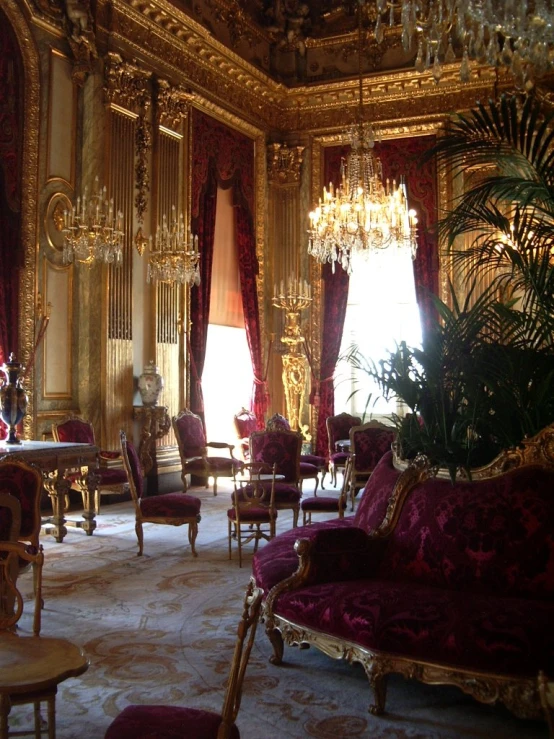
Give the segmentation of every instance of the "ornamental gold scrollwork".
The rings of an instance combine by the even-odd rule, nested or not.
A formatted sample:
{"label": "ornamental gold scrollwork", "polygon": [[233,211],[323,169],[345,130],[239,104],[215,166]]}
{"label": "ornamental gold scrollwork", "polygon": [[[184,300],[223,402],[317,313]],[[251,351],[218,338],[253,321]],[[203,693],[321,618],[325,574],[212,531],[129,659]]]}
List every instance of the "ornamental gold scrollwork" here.
{"label": "ornamental gold scrollwork", "polygon": [[301,167],[303,159],[304,146],[295,146],[289,147],[287,144],[273,143],[268,145],[267,150],[268,172],[268,180],[270,184],[279,186],[300,185]]}
{"label": "ornamental gold scrollwork", "polygon": [[194,95],[181,86],[172,86],[167,80],[157,78],[156,83],[156,96],[155,115],[156,123],[174,131],[178,131],[183,120],[187,118],[189,114]]}
{"label": "ornamental gold scrollwork", "polygon": [[64,20],[64,28],[70,48],[74,58],[72,77],[76,84],[82,86],[89,74],[93,71],[94,63],[98,57],[94,29],[94,23],[89,0],[64,0],[65,11]]}

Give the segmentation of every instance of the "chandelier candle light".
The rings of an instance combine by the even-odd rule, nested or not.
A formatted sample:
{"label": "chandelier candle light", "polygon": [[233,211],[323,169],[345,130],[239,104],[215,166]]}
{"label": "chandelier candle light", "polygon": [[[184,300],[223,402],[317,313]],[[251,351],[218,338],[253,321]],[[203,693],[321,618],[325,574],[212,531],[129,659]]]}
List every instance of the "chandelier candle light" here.
{"label": "chandelier candle light", "polygon": [[64,224],[62,230],[64,236],[63,259],[64,263],[79,262],[90,265],[96,261],[121,264],[124,233],[122,229],[123,215],[120,211],[115,211],[113,198],[108,201],[106,194],[106,187],[100,188],[97,176],[95,182],[95,191],[92,196],[88,197],[86,187],[82,197],[77,198],[76,206],[64,211]]}
{"label": "chandelier candle light", "polygon": [[162,225],[157,228],[155,238],[149,237],[149,259],[147,273],[147,282],[156,281],[167,283],[175,283],[195,285],[200,285],[198,236],[191,233],[186,234],[182,212],[177,218],[175,206],[172,206],[172,220],[169,225],[165,213],[162,219]]}
{"label": "chandelier candle light", "polygon": [[415,211],[409,209],[405,184],[402,178],[398,186],[395,180],[383,182],[382,165],[380,159],[374,155],[375,136],[372,126],[364,121],[363,111],[362,38],[362,8],[360,3],[358,14],[358,36],[359,100],[356,126],[350,131],[351,150],[341,167],[341,183],[336,189],[331,182],[328,190],[324,188],[323,197],[316,208],[309,214],[310,222],[308,252],[321,263],[331,263],[334,272],[337,261],[349,275],[352,271],[352,256],[354,252],[366,253],[392,247],[400,249],[409,249],[413,259],[417,250],[416,232],[417,220]]}
{"label": "chandelier candle light", "polygon": [[287,352],[282,356],[283,368],[282,375],[288,419],[293,430],[300,430],[301,413],[307,381],[307,361],[301,349],[304,343],[304,337],[301,331],[301,311],[309,307],[312,302],[312,290],[307,281],[295,275],[291,275],[286,283],[281,279],[279,289],[276,285],[272,305],[285,312],[285,321],[284,334],[281,340],[287,348]]}

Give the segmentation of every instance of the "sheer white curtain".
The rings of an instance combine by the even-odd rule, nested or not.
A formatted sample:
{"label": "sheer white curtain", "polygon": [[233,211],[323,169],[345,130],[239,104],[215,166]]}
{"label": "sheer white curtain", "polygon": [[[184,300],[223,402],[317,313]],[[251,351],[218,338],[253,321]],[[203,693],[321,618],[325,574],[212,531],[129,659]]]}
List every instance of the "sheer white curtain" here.
{"label": "sheer white curtain", "polygon": [[206,429],[209,441],[225,441],[236,444],[236,434],[232,417],[244,407],[248,407],[253,383],[252,365],[244,325],[237,250],[235,239],[234,212],[232,201],[232,190],[218,188],[217,195],[210,309],[206,354],[202,381],[204,400]]}
{"label": "sheer white curtain", "polygon": [[379,362],[403,340],[412,345],[421,345],[421,329],[419,312],[416,299],[412,260],[409,250],[390,247],[379,252],[361,256],[357,253],[353,258],[353,272],[350,277],[348,302],[340,358],[335,373],[335,413],[345,411],[365,418],[385,416],[402,411],[395,401],[386,401],[381,397],[378,386],[369,379],[365,373],[355,370],[342,358],[352,345],[356,345],[366,358]]}

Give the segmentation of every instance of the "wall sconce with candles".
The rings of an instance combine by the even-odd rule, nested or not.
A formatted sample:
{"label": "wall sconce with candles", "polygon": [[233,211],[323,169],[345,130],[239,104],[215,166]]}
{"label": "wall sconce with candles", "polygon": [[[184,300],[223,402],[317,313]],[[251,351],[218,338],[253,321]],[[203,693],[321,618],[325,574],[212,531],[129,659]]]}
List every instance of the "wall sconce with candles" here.
{"label": "wall sconce with candles", "polygon": [[275,286],[274,296],[272,302],[273,306],[284,311],[285,317],[284,333],[280,341],[287,347],[286,353],[282,356],[283,368],[282,376],[287,410],[287,416],[292,429],[298,431],[301,427],[301,414],[306,388],[308,367],[306,358],[301,349],[305,340],[301,330],[301,311],[309,307],[313,300],[311,287],[306,280],[292,273],[286,282],[281,279],[279,287]]}
{"label": "wall sconce with candles", "polygon": [[154,239],[150,235],[147,275],[147,282],[156,281],[172,284],[173,283],[196,285],[200,284],[198,236],[185,231],[184,220],[182,212],[177,218],[175,206],[172,206],[172,215],[171,224],[164,213],[161,226],[158,225]]}
{"label": "wall sconce with candles", "polygon": [[89,199],[86,186],[82,197],[77,197],[76,205],[72,206],[71,210],[64,210],[62,232],[64,239],[62,256],[65,263],[78,262],[90,265],[96,261],[119,265],[122,260],[122,254],[124,234],[123,229],[123,213],[115,210],[113,198],[108,201],[106,187],[100,188],[98,177],[96,177],[94,192]]}

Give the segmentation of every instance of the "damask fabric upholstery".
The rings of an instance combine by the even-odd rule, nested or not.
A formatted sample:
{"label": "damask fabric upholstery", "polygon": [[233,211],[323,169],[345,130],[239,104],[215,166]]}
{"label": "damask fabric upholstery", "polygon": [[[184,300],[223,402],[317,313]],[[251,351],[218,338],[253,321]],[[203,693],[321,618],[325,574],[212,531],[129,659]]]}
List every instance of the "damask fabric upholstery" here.
{"label": "damask fabric upholstery", "polygon": [[[250,522],[258,522],[263,523],[270,520],[271,516],[268,508],[258,508],[250,507],[247,512],[241,515],[241,521],[243,516]],[[237,513],[235,507],[227,511],[228,518],[235,521],[237,517]],[[275,519],[277,516],[277,512],[275,512]]]}
{"label": "damask fabric upholstery", "polygon": [[126,449],[132,478],[134,483],[135,490],[139,501],[142,499],[144,491],[144,481],[142,471],[142,467],[135,445],[127,443]]}
{"label": "damask fabric upholstery", "polygon": [[40,514],[37,496],[41,496],[41,489],[37,488],[36,474],[32,469],[28,470],[14,464],[0,465],[0,490],[13,496],[21,503],[21,523],[19,540],[33,539],[40,527]]}
{"label": "damask fabric upholstery", "polygon": [[466,592],[426,586],[416,582],[395,582],[376,578],[350,581],[336,581],[310,586],[280,595],[276,609],[279,615],[299,625],[319,630],[378,652],[455,666],[518,675],[535,675],[540,664],[546,670],[554,668],[554,634],[552,623],[554,616],[552,604],[534,600],[506,597],[490,597],[485,594],[468,596]]}
{"label": "damask fabric upholstery", "polygon": [[151,518],[158,517],[191,517],[199,513],[201,504],[201,500],[197,497],[178,492],[173,492],[160,495],[142,498],[140,505],[141,514],[145,517]]}
{"label": "damask fabric upholstery", "polygon": [[252,434],[250,443],[251,449],[251,461],[256,462],[263,462],[271,466],[277,464],[277,473],[284,476],[284,483],[297,482],[299,475],[299,462],[301,438],[291,432],[283,431],[267,431]]}
{"label": "damask fabric upholstery", "polygon": [[[109,727],[105,735],[105,739],[216,739],[221,720],[221,715],[213,712],[190,708],[159,705],[150,705],[144,706],[130,705],[119,714]],[[240,739],[240,734],[237,726],[233,725],[230,732],[230,739]]]}
{"label": "damask fabric upholstery", "polygon": [[354,525],[369,533],[378,527],[382,522],[386,514],[390,495],[401,473],[394,468],[392,451],[387,451],[377,464],[362,493],[354,519]]}
{"label": "damask fabric upholstery", "polygon": [[95,443],[94,435],[92,427],[87,423],[81,420],[76,419],[74,420],[69,420],[57,426],[58,437],[60,442],[84,443],[93,444]]}
{"label": "damask fabric upholstery", "polygon": [[354,428],[351,433],[355,435],[355,468],[358,470],[364,470],[373,469],[384,454],[390,450],[395,437],[395,431],[378,428],[366,428],[366,429],[354,432]]}

